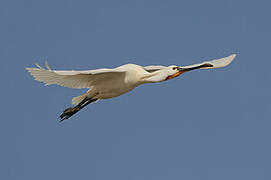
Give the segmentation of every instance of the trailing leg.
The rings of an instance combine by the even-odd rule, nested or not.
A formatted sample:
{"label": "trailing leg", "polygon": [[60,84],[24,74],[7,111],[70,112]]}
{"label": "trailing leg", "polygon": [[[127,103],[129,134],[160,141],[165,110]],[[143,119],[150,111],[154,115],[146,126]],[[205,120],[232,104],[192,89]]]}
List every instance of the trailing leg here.
{"label": "trailing leg", "polygon": [[74,107],[70,107],[64,110],[64,111],[60,116],[61,119],[60,122],[64,120],[68,119],[73,115],[89,104],[98,100],[98,99],[95,98],[93,99],[86,98],[82,100],[79,104]]}

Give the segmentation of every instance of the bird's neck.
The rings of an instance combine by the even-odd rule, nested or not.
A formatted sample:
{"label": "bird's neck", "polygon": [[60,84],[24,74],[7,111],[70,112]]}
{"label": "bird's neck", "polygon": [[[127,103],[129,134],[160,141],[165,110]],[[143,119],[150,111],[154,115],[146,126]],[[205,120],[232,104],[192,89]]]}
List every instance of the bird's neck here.
{"label": "bird's neck", "polygon": [[149,73],[143,76],[142,79],[142,83],[153,83],[160,82],[165,80],[167,76],[166,73],[165,73],[162,71],[154,71],[156,72]]}

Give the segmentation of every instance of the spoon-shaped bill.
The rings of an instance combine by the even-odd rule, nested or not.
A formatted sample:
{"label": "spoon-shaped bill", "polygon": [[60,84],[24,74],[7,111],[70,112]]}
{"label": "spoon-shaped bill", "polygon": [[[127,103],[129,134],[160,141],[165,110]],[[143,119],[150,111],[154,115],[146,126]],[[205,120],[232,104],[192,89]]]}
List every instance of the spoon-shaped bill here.
{"label": "spoon-shaped bill", "polygon": [[210,61],[206,61],[202,63],[198,64],[191,65],[187,66],[181,66],[181,68],[186,69],[192,70],[193,69],[209,69],[220,68],[224,67],[228,65],[233,61],[236,56],[236,54],[232,54],[232,55],[222,58],[218,59],[215,59]]}

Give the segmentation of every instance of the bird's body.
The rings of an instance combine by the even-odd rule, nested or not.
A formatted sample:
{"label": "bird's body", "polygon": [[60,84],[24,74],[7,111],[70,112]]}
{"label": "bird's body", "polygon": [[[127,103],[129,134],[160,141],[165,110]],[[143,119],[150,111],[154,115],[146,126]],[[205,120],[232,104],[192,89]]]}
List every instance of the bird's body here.
{"label": "bird's body", "polygon": [[115,69],[124,73],[119,74],[117,78],[112,77],[110,78],[105,79],[96,84],[97,85],[90,90],[94,92],[92,93],[97,93],[97,98],[100,99],[107,99],[119,96],[125,93],[130,91],[139,85],[143,83],[142,78],[149,73],[146,71],[140,66],[133,64],[126,64]]}
{"label": "bird's body", "polygon": [[113,69],[101,69],[82,71],[60,71],[52,70],[47,63],[46,65],[47,69],[42,68],[41,66],[37,64],[37,68],[26,68],[35,78],[37,80],[45,83],[46,85],[55,84],[71,88],[89,88],[89,90],[83,95],[73,98],[72,102],[76,107],[69,108],[64,111],[61,116],[61,120],[67,119],[84,107],[90,103],[102,99],[107,99],[119,96],[132,90],[136,87],[142,84],[160,82],[174,78],[185,72],[196,69],[209,69],[223,67],[231,63],[231,61],[236,57],[235,53],[233,55],[223,58],[189,66],[177,66],[173,65],[168,67],[164,66],[145,66],[145,67],[134,64],[126,64]]}

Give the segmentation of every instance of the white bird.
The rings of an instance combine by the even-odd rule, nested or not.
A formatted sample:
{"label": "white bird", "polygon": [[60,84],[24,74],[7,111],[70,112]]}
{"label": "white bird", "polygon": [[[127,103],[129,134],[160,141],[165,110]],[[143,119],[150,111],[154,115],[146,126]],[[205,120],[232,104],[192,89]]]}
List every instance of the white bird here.
{"label": "white bird", "polygon": [[60,116],[61,120],[60,121],[67,119],[89,104],[101,99],[107,99],[119,96],[130,91],[141,84],[161,82],[174,78],[182,74],[182,73],[197,69],[210,69],[224,67],[230,64],[237,54],[233,54],[229,56],[222,58],[187,66],[180,66],[172,65],[167,67],[165,66],[145,66],[145,67],[134,64],[127,64],[111,69],[101,69],[81,71],[66,71],[52,70],[46,62],[47,69],[42,68],[39,64],[36,64],[37,68],[26,68],[36,80],[42,82],[46,85],[56,84],[62,86],[72,88],[90,88],[87,92],[82,95],[73,98],[71,103],[76,106],[67,108]]}

